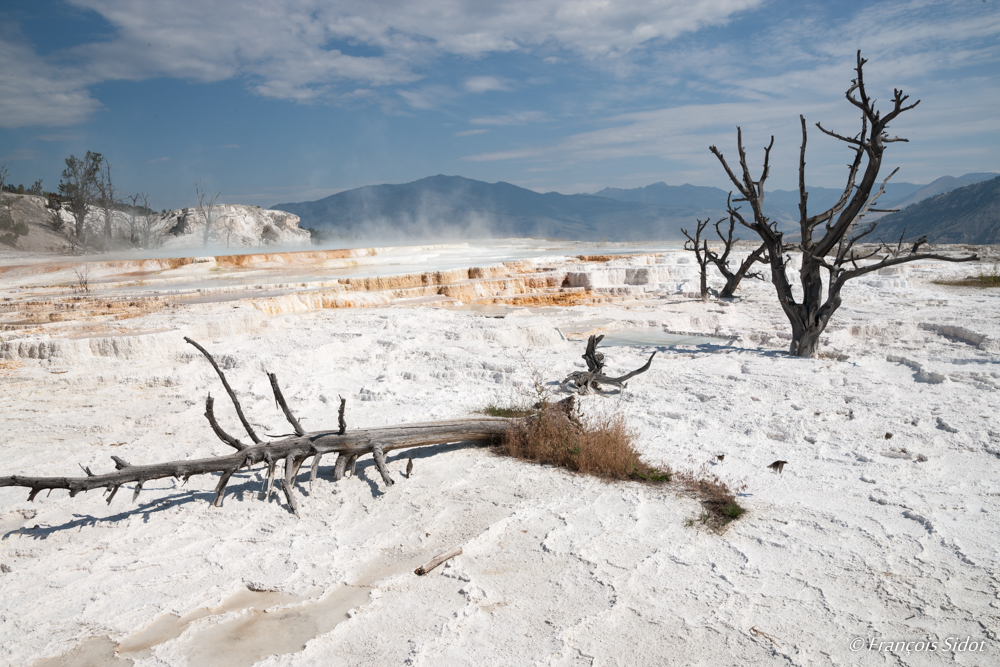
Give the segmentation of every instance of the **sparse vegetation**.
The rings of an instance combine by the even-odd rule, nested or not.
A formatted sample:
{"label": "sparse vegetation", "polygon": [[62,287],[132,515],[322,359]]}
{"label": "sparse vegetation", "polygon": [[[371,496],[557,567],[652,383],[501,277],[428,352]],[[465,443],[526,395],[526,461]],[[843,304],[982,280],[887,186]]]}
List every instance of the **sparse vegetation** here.
{"label": "sparse vegetation", "polygon": [[[635,434],[628,426],[624,417],[619,414],[596,416],[582,414],[566,402],[555,403],[545,400],[528,409],[522,405],[504,406],[492,404],[483,410],[486,415],[513,418],[528,417],[512,425],[497,447],[501,454],[538,463],[559,466],[577,473],[595,476],[607,480],[629,480],[655,484],[678,482],[683,489],[698,498],[703,508],[698,522],[714,529],[721,529],[747,512],[737,501],[736,493],[717,476],[703,471],[699,473],[676,473],[670,469],[654,467],[642,461],[633,444]],[[689,519],[685,525],[694,526],[694,519]]]}
{"label": "sparse vegetation", "polygon": [[684,489],[696,496],[702,504],[703,510],[699,517],[699,522],[716,529],[720,529],[745,514],[746,510],[738,503],[735,492],[722,480],[718,476],[703,470],[698,475],[687,472],[681,472],[675,473],[676,480],[682,485]]}
{"label": "sparse vegetation", "polygon": [[[502,439],[499,449],[502,454],[539,463],[556,465],[580,473],[608,479],[631,479],[652,482],[670,481],[670,471],[657,469],[643,462],[632,445],[634,434],[627,426],[624,417],[620,415],[597,417],[583,415],[562,403],[555,404],[543,401],[526,420],[513,424]],[[513,415],[519,410],[511,407],[510,411]]]}
{"label": "sparse vegetation", "polygon": [[520,406],[502,406],[491,402],[487,407],[482,410],[483,414],[488,416],[506,418],[518,418],[527,416],[533,412],[531,408]]}
{"label": "sparse vegetation", "polygon": [[932,281],[936,284],[951,286],[974,287],[980,287],[984,288],[995,287],[1000,287],[1000,264],[994,264],[991,270],[981,270],[977,275],[955,280],[938,280]]}
{"label": "sparse vegetation", "polygon": [[84,293],[89,293],[90,268],[88,265],[84,265],[80,268],[74,270],[77,279],[77,283],[75,289]]}
{"label": "sparse vegetation", "polygon": [[14,221],[9,204],[3,200],[2,193],[4,189],[4,183],[8,175],[8,165],[3,163],[0,167],[0,243],[15,246],[18,236],[24,236],[29,232],[27,224],[22,221]]}

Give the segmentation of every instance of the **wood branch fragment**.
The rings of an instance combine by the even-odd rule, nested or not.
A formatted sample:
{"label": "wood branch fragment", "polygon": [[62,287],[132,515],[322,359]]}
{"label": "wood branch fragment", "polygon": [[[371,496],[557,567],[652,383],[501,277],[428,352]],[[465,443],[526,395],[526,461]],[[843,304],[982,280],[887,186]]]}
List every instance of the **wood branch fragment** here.
{"label": "wood branch fragment", "polygon": [[334,481],[340,481],[344,477],[349,457],[343,453],[340,453],[336,461],[333,476]]}
{"label": "wood branch fragment", "polygon": [[252,428],[244,415],[240,404],[235,394],[229,384],[223,372],[209,352],[197,342],[188,337],[184,337],[184,340],[198,349],[209,361],[218,374],[234,405],[237,413],[247,433],[256,444],[260,444],[261,441]]}
{"label": "wood branch fragment", "polygon": [[309,482],[309,489],[311,495],[312,493],[315,480],[316,480],[321,459],[323,455],[321,453],[315,455],[311,466]]}
{"label": "wood branch fragment", "polygon": [[295,469],[295,452],[287,454],[284,464],[285,473],[282,488],[289,506],[297,518],[299,516],[298,505],[294,495],[293,485]]}
{"label": "wood branch fragment", "polygon": [[272,491],[277,461],[272,456],[269,452],[265,454],[264,459],[268,466],[268,470],[263,492],[263,500],[269,500]]}
{"label": "wood branch fragment", "polygon": [[295,435],[301,436],[306,433],[298,421],[291,412],[284,398],[277,381],[276,374],[267,372],[267,374],[276,402],[280,407],[289,423],[292,425]]}
{"label": "wood branch fragment", "polygon": [[462,547],[456,547],[456,548],[438,555],[427,563],[415,569],[415,574],[419,576],[425,575],[446,561],[461,554],[462,554]]}
{"label": "wood branch fragment", "polygon": [[383,450],[380,443],[374,443],[372,447],[372,453],[377,468],[386,486],[391,486],[395,483],[388,470]]}
{"label": "wood branch fragment", "polygon": [[777,640],[771,635],[767,633],[763,632],[759,630],[754,627],[751,627],[750,631],[756,635],[764,637],[770,641],[776,646],[780,648],[781,646]]}
{"label": "wood branch fragment", "polygon": [[342,396],[338,396],[340,399],[340,404],[338,414],[338,418],[339,430],[338,435],[344,435],[346,432],[345,410],[346,404],[346,400]]}
{"label": "wood branch fragment", "polygon": [[225,489],[232,474],[236,472],[239,468],[234,468],[223,473],[218,484],[217,485],[215,491],[215,496],[212,503],[214,507],[223,507],[223,498]]}
{"label": "wood branch fragment", "polygon": [[206,400],[206,408],[205,415],[208,420],[211,427],[216,434],[222,441],[240,451],[247,447],[237,439],[230,435],[219,426],[214,414],[214,400],[210,393]]}

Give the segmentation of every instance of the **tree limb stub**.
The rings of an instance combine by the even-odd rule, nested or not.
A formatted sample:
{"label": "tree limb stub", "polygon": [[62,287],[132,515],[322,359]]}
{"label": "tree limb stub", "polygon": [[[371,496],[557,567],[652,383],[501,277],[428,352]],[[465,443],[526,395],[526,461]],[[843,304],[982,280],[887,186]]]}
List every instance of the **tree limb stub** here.
{"label": "tree limb stub", "polygon": [[288,409],[273,373],[268,375],[278,403],[297,433],[266,442],[259,439],[244,416],[241,407],[224,374],[207,351],[192,339],[184,339],[201,351],[214,367],[233,401],[240,419],[255,444],[245,445],[224,431],[215,419],[212,396],[206,400],[206,416],[217,437],[237,451],[227,455],[199,459],[171,461],[144,465],[133,465],[117,456],[112,456],[117,471],[98,475],[81,465],[85,477],[38,477],[19,475],[0,477],[0,487],[23,487],[29,489],[29,500],[33,500],[41,490],[66,489],[72,497],[82,491],[104,488],[109,504],[123,485],[134,483],[133,503],[147,481],[171,477],[186,480],[195,475],[220,473],[211,505],[221,508],[227,484],[233,475],[241,469],[264,463],[268,469],[262,495],[267,500],[273,489],[277,462],[284,461],[283,476],[280,483],[290,509],[298,516],[298,503],[293,492],[294,482],[304,460],[313,457],[310,473],[310,488],[317,475],[320,456],[329,453],[338,453],[334,474],[334,480],[342,479],[349,468],[353,474],[358,456],[371,454],[386,486],[394,484],[386,466],[385,453],[393,450],[458,442],[493,444],[517,418],[483,417],[421,423],[357,430],[347,434],[343,415],[346,401],[341,399],[337,429],[306,432]]}

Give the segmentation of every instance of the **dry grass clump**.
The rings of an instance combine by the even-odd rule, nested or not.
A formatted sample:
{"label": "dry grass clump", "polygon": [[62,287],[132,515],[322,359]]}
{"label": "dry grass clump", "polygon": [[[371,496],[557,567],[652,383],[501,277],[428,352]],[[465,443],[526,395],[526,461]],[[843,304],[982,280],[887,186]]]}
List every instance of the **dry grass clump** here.
{"label": "dry grass clump", "polygon": [[[737,503],[736,493],[720,478],[704,469],[696,473],[687,472],[677,473],[668,468],[656,468],[643,462],[633,445],[635,434],[628,426],[623,415],[583,416],[576,408],[573,397],[553,404],[539,391],[542,400],[532,406],[524,405],[504,406],[493,403],[482,411],[491,416],[512,418],[511,425],[500,439],[498,449],[501,454],[538,463],[559,466],[578,473],[591,475],[608,480],[630,480],[651,483],[679,482],[683,490],[697,497],[703,508],[699,523],[720,531],[747,511]],[[694,525],[696,519],[691,519],[687,524]]]}
{"label": "dry grass clump", "polygon": [[743,515],[747,511],[737,502],[736,495],[730,487],[716,475],[703,472],[699,477],[691,473],[684,472],[675,474],[677,480],[687,490],[696,496],[700,501],[704,510],[699,518],[700,523],[718,529],[724,528],[727,524]]}
{"label": "dry grass clump", "polygon": [[987,288],[992,287],[1000,287],[1000,264],[995,264],[990,271],[982,270],[975,276],[971,276],[957,280],[938,280],[932,281],[936,284],[952,286],[979,287]]}
{"label": "dry grass clump", "polygon": [[651,482],[668,482],[672,471],[655,468],[643,462],[632,445],[634,434],[628,427],[623,416],[618,415],[602,418],[586,417],[575,412],[571,404],[542,402],[528,417],[512,424],[503,437],[499,447],[502,454],[539,463],[556,465],[580,473],[607,479],[630,479]]}

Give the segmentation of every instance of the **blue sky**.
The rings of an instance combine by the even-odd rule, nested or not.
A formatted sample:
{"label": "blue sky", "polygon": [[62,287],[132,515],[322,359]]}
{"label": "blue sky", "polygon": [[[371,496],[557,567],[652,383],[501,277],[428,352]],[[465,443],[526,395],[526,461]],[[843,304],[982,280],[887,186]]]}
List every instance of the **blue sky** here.
{"label": "blue sky", "polygon": [[[923,184],[943,175],[1000,170],[1000,9],[998,0],[895,0],[891,2],[791,2],[756,0],[516,0],[488,3],[477,0],[241,0],[5,0],[0,44],[0,162],[8,162],[14,184],[42,178],[47,189],[56,189],[65,156],[93,150],[108,156],[122,191],[150,191],[155,209],[192,205],[195,180],[222,194],[221,201],[262,205],[315,199],[365,184],[406,182],[439,173],[512,183],[539,191],[592,192],[606,186],[635,187],[658,181],[729,187],[708,145],[735,156],[735,125],[741,124],[753,164],[773,133],[772,187],[795,188],[799,114],[849,135],[860,125],[843,94],[850,83],[856,48],[870,61],[864,70],[870,94],[885,101],[898,86],[922,104],[901,117],[890,130],[911,140],[891,145],[886,164],[903,167],[896,179]],[[841,188],[847,149],[813,129],[809,136],[808,183]]]}

